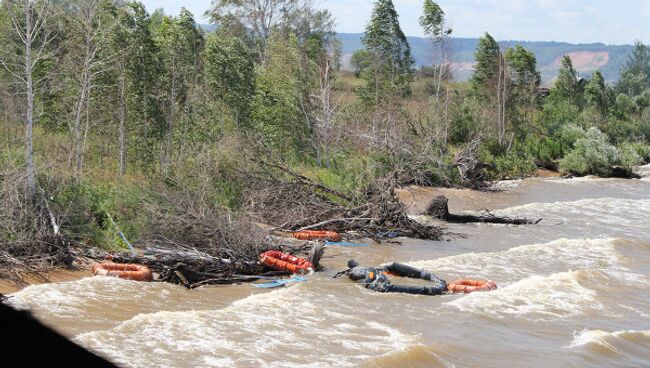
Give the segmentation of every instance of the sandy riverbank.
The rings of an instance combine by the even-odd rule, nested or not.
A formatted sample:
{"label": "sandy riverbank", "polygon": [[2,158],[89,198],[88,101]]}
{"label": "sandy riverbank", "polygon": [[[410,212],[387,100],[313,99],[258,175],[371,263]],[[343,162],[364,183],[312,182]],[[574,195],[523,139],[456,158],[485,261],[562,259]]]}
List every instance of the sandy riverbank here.
{"label": "sandy riverbank", "polygon": [[78,280],[83,278],[92,276],[92,273],[89,268],[81,268],[77,270],[71,270],[61,269],[40,273],[27,273],[22,275],[24,281],[18,282],[6,279],[0,279],[0,293],[5,294],[10,294],[18,291],[30,285],[36,285],[48,283],[55,283]]}

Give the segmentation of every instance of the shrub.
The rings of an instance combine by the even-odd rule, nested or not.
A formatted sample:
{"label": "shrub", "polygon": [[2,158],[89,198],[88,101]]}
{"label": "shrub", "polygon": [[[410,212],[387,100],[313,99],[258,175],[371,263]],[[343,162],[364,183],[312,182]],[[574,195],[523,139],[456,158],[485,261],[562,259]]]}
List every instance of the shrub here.
{"label": "shrub", "polygon": [[549,137],[537,138],[539,137],[529,137],[525,142],[526,149],[534,159],[544,162],[552,162],[562,157],[564,151],[560,140]]}
{"label": "shrub", "polygon": [[650,146],[647,146],[649,145],[643,143],[637,142],[638,143],[633,143],[629,144],[629,147],[635,151],[636,153],[641,159],[644,164],[650,162]]}
{"label": "shrub", "polygon": [[586,137],[577,140],[572,151],[563,158],[560,163],[560,168],[564,172],[580,175],[587,175],[591,174],[606,177],[611,175],[613,166],[619,165],[626,169],[631,171],[632,167],[641,163],[641,158],[632,147],[627,146],[623,147],[619,150],[608,141],[608,136],[593,126],[587,132]]}
{"label": "shrub", "polygon": [[562,127],[558,134],[558,138],[559,138],[563,147],[567,147],[570,149],[574,148],[575,143],[580,139],[586,137],[587,133],[584,129],[579,126],[575,124],[569,124],[563,127]]}
{"label": "shrub", "polygon": [[642,157],[638,154],[634,147],[632,147],[629,145],[624,145],[619,148],[619,153],[618,164],[623,167],[631,171],[634,166],[642,165],[643,161]]}

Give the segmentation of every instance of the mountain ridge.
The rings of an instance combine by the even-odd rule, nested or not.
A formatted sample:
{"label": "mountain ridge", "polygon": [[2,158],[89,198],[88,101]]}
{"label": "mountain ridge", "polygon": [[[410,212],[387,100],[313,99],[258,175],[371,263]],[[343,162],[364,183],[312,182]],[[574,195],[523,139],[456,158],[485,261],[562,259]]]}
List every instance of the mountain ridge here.
{"label": "mountain ridge", "polygon": [[[582,77],[590,77],[591,73],[596,70],[601,71],[607,81],[614,82],[618,80],[620,71],[635,45],[610,45],[603,43],[596,43],[574,44],[568,42],[554,41],[527,41],[505,40],[498,42],[503,49],[511,48],[518,44],[535,53],[543,81],[547,82],[553,79],[557,74],[561,57],[568,54],[574,62],[575,67]],[[466,80],[470,77],[474,61],[474,54],[479,38],[454,37],[449,39],[449,55],[448,59],[453,65],[455,77],[459,80]],[[428,38],[409,36],[408,39],[417,67],[431,65],[434,59],[433,46]],[[363,47],[361,40],[364,33],[338,33],[336,37],[340,40],[343,59],[343,68],[349,68],[349,61],[352,54]]]}
{"label": "mountain ridge", "polygon": [[[539,41],[503,40],[498,42],[503,49],[511,48],[518,44],[533,52],[536,56],[543,83],[547,83],[557,76],[561,58],[565,55],[570,55],[580,76],[589,78],[592,72],[598,70],[602,72],[606,80],[611,83],[616,82],[619,78],[620,71],[635,45],[614,45],[597,42],[593,43],[576,44],[562,41]],[[463,37],[453,37],[448,40],[449,55],[448,59],[452,64],[455,78],[462,81],[469,80],[474,62],[474,54],[479,38]],[[408,36],[407,39],[411,47],[412,54],[418,67],[431,65],[434,59],[433,47],[430,40],[424,37]],[[362,39],[364,33],[337,33],[337,37],[341,43],[342,59],[342,65],[344,69],[350,69],[350,59],[353,53],[363,48]],[[216,26],[209,24],[199,24],[207,32],[215,31]]]}

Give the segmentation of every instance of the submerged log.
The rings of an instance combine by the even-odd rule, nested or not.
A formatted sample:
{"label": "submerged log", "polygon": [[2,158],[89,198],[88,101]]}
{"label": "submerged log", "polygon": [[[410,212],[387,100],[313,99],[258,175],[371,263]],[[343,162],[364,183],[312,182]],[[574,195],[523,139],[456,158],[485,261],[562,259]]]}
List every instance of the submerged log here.
{"label": "submerged log", "polygon": [[519,225],[534,224],[538,224],[542,219],[534,221],[524,218],[513,218],[501,217],[490,214],[480,216],[460,214],[450,214],[448,207],[448,198],[442,195],[434,198],[428,205],[424,214],[452,223],[484,223],[507,224]]}

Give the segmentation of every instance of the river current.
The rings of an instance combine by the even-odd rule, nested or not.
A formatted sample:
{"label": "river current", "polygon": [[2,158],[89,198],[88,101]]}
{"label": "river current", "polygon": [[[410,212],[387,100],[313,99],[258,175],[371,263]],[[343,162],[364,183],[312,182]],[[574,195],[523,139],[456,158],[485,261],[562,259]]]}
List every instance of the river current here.
{"label": "river current", "polygon": [[[447,231],[457,234],[447,241],[435,242],[401,239],[402,245],[387,244],[350,248],[328,248],[322,262],[328,269],[311,276],[306,282],[264,292],[249,285],[206,287],[189,291],[181,287],[160,283],[140,283],[110,278],[89,278],[70,282],[31,286],[11,296],[13,306],[32,310],[35,315],[76,342],[125,367],[395,367],[650,367],[650,177],[639,180],[537,178],[498,184],[502,192],[486,193],[457,190],[412,189],[409,198],[413,209],[421,208],[432,195],[441,193],[449,197],[451,212],[476,211],[487,208],[497,214],[544,219],[540,224],[522,227],[477,224],[449,225]],[[449,281],[459,278],[489,278],[500,285],[495,292],[433,297],[375,293],[344,279],[331,278],[352,257],[362,264],[376,266],[393,260],[426,269]],[[650,176],[650,165],[640,169]],[[394,283],[411,282],[395,279]]]}

